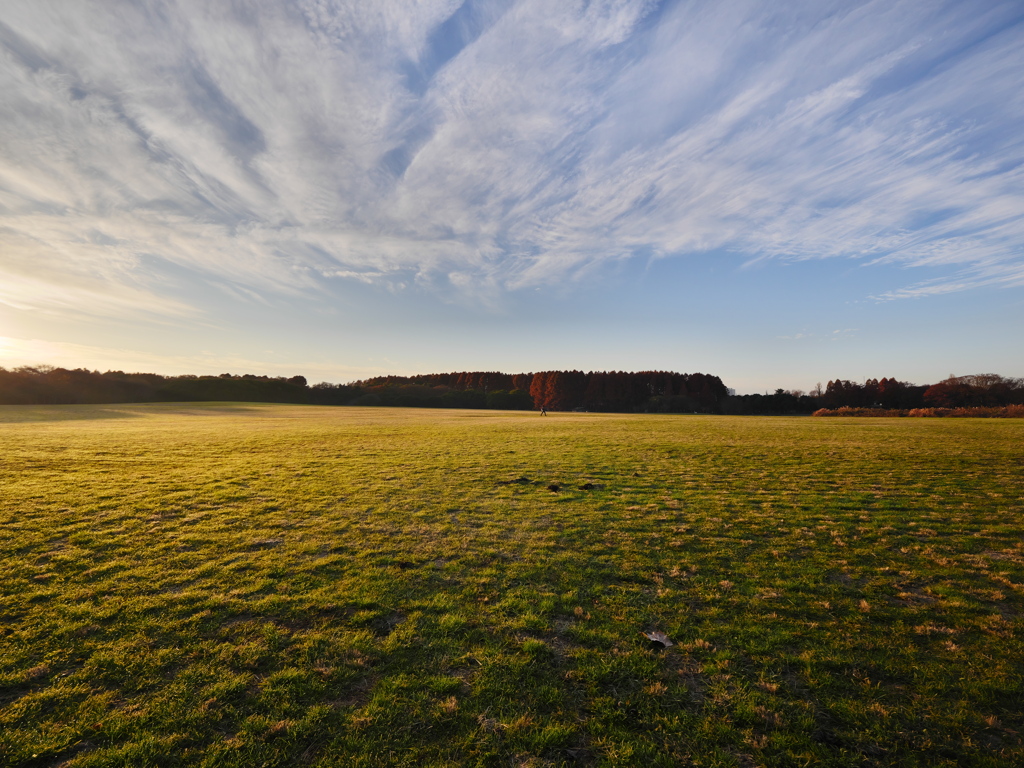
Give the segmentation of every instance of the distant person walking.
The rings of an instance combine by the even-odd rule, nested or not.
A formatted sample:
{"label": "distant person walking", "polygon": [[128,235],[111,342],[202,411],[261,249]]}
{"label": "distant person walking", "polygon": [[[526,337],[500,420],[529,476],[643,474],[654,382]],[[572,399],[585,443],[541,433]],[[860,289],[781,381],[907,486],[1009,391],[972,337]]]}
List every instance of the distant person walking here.
{"label": "distant person walking", "polygon": [[546,408],[542,407],[540,415],[545,416],[547,415]]}

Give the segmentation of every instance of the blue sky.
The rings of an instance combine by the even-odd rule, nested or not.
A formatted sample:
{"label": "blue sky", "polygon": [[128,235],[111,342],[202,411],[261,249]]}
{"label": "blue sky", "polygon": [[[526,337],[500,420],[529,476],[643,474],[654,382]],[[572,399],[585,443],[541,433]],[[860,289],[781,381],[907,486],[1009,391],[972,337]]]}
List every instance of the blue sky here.
{"label": "blue sky", "polygon": [[0,12],[0,366],[34,364],[179,373],[256,373],[341,382],[376,374],[471,370],[669,370],[713,373],[741,392],[813,387],[820,380],[893,376],[920,384],[980,371],[1024,377],[1024,4],[1013,2],[742,2],[461,0],[254,0],[248,3],[6,0]]}

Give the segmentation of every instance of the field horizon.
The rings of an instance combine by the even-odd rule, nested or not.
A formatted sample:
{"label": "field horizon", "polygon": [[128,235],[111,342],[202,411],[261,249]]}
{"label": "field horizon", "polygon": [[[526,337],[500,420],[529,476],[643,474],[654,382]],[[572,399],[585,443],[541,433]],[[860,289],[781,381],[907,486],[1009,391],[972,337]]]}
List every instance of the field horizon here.
{"label": "field horizon", "polygon": [[[1003,766],[1024,761],[1024,520],[1024,422],[1014,419],[903,419],[611,414],[188,402],[121,405],[0,406],[0,565],[6,574],[0,589],[0,764],[15,766],[479,765],[484,766]],[[673,645],[650,640],[643,633],[662,633]]]}

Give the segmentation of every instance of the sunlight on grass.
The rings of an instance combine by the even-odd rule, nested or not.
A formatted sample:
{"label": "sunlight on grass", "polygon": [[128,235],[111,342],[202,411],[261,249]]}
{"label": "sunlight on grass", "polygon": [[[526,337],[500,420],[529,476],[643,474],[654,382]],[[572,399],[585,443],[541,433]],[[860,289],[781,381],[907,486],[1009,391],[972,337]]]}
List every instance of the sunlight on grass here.
{"label": "sunlight on grass", "polygon": [[[132,406],[10,406],[0,408],[2,607],[0,614],[0,764],[30,766],[441,765],[1007,765],[1024,762],[1021,610],[1024,603],[1024,423],[1012,420],[872,420],[512,413],[215,404]],[[664,632],[674,646],[648,641],[641,632]]]}

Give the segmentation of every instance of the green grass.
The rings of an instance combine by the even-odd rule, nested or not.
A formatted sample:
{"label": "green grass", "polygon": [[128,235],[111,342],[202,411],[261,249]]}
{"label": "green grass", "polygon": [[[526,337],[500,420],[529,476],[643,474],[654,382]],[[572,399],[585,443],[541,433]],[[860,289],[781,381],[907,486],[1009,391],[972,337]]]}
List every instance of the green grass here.
{"label": "green grass", "polygon": [[[192,405],[1,407],[0,429],[0,764],[7,766],[449,766],[800,766],[1004,766],[1024,763],[1024,519],[1024,420],[834,419],[510,413],[211,404]],[[662,649],[639,634],[663,630],[677,645]]]}

